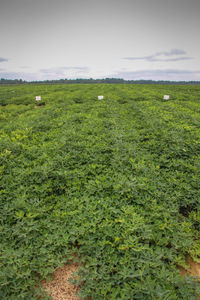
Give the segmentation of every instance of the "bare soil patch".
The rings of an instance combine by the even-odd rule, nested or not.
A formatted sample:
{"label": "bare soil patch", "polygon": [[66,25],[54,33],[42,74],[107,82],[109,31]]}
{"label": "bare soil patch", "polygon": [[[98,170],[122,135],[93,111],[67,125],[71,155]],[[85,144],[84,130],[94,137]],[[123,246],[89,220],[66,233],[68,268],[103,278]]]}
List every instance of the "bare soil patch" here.
{"label": "bare soil patch", "polygon": [[77,300],[81,299],[77,297],[76,294],[78,292],[79,288],[76,286],[68,282],[68,280],[73,277],[72,276],[73,272],[77,272],[78,270],[78,264],[75,264],[71,262],[70,264],[66,264],[62,267],[57,269],[52,275],[53,275],[53,280],[51,281],[45,281],[42,283],[42,287],[46,290],[49,295],[51,295],[54,300]]}
{"label": "bare soil patch", "polygon": [[200,263],[196,262],[189,256],[187,256],[186,259],[186,264],[190,266],[189,267],[187,270],[182,267],[179,267],[180,274],[183,276],[184,276],[188,275],[197,277],[197,280],[200,280]]}

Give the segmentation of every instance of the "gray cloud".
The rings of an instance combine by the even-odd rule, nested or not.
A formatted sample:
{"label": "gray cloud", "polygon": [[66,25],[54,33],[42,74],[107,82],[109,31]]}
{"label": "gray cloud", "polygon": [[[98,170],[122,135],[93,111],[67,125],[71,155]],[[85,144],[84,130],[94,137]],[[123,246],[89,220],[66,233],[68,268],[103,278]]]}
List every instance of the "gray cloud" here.
{"label": "gray cloud", "polygon": [[172,49],[171,51],[165,52],[159,52],[154,55],[159,55],[157,56],[162,55],[166,56],[179,55],[183,55],[187,53],[183,50],[179,49]]}
{"label": "gray cloud", "polygon": [[8,59],[0,57],[0,62],[4,62],[8,61]]}
{"label": "gray cloud", "polygon": [[90,70],[89,69],[88,67],[71,66],[73,67],[58,67],[54,68],[40,69],[40,72],[46,74],[64,75],[67,73],[65,72],[71,71],[75,71],[79,73],[86,73]]}
{"label": "gray cloud", "polygon": [[149,80],[164,80],[185,81],[191,81],[195,80],[199,81],[200,79],[200,70],[196,70],[194,71],[190,70],[170,69],[159,69],[155,70],[147,70],[127,71],[122,71],[111,75],[108,77],[123,78],[129,80],[142,80],[140,79]]}
{"label": "gray cloud", "polygon": [[[129,60],[144,60],[150,62],[166,62],[175,61],[188,60],[193,59],[192,57],[184,56],[179,56],[187,53],[183,50],[179,49],[172,49],[172,50],[167,52],[163,51],[164,52],[158,52],[154,54],[149,56],[135,57],[124,57],[124,59]],[[173,57],[176,56],[178,57]],[[168,58],[165,58],[166,57]]]}
{"label": "gray cloud", "polygon": [[79,67],[75,66],[77,67],[66,67],[42,69],[37,72],[11,72],[5,71],[2,69],[0,69],[0,78],[11,79],[22,79],[28,81],[53,80],[66,78],[70,79],[81,78],[88,78],[91,76],[87,76],[89,69],[88,67]]}
{"label": "gray cloud", "polygon": [[1,72],[3,70],[0,70],[0,74],[0,78],[9,79],[21,79],[29,81],[35,80],[39,80],[39,79],[36,73],[32,73],[16,72]]}
{"label": "gray cloud", "polygon": [[175,58],[163,59],[153,59],[150,61],[154,61],[163,62],[161,61],[166,62],[177,61],[190,60],[194,58],[191,57],[179,57]]}

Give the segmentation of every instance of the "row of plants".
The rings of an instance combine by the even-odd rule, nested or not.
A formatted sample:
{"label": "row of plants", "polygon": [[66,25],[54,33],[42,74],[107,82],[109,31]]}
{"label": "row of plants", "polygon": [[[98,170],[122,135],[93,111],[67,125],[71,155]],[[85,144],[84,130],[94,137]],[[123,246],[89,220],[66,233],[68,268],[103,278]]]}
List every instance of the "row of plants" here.
{"label": "row of plants", "polygon": [[[0,101],[6,105],[0,106],[0,208],[1,212],[0,235],[0,299],[38,299],[39,294],[48,299],[41,287],[41,280],[50,276],[54,270],[74,257],[74,253],[81,264],[75,284],[81,284],[80,297],[96,299],[189,299],[198,299],[200,292],[198,281],[189,276],[183,277],[179,274],[178,265],[186,268],[185,259],[187,254],[200,263],[200,242],[199,238],[200,222],[200,195],[199,191],[200,151],[199,110],[200,86],[180,86],[102,85],[66,85],[0,86]],[[41,95],[46,104],[37,109],[34,108],[36,95]],[[169,101],[162,100],[165,93],[171,96]],[[97,101],[97,95],[104,95],[104,100]]]}

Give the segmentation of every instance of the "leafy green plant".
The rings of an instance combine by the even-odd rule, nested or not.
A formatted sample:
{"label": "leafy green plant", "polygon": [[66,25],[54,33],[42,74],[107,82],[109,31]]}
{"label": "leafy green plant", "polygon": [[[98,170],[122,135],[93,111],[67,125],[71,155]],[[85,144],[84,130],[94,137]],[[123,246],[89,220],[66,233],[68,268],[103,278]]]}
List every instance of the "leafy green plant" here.
{"label": "leafy green plant", "polygon": [[[122,85],[40,85],[0,86],[0,97],[7,105],[0,108],[0,208],[1,212],[0,235],[0,299],[37,299],[42,292],[40,284],[42,278],[48,278],[55,268],[65,263],[77,253],[82,262],[76,284],[83,283],[80,293],[83,297],[97,299],[198,299],[200,285],[191,277],[182,278],[178,271],[177,265],[183,265],[185,256],[189,253],[194,259],[199,260],[199,213],[200,208],[199,179],[200,162],[199,123],[200,86]],[[35,95],[45,95],[45,106],[41,109],[34,109]],[[172,95],[171,100],[166,102],[162,101],[164,94]],[[104,95],[104,100],[98,102],[97,95]]]}

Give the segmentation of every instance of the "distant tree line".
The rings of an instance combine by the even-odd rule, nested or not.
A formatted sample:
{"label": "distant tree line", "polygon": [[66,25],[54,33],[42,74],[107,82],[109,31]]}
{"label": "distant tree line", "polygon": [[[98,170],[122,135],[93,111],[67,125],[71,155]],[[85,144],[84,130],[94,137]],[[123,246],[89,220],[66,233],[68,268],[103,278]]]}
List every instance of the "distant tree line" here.
{"label": "distant tree line", "polygon": [[53,80],[33,81],[27,81],[20,79],[7,79],[1,78],[0,80],[0,84],[90,84],[94,83],[95,84],[99,83],[116,84],[158,84],[167,85],[171,84],[176,85],[199,85],[200,81],[175,81],[157,80],[159,81],[151,80],[127,80],[120,78],[114,78],[94,79],[93,78],[87,79],[78,78],[76,79],[65,79]]}

